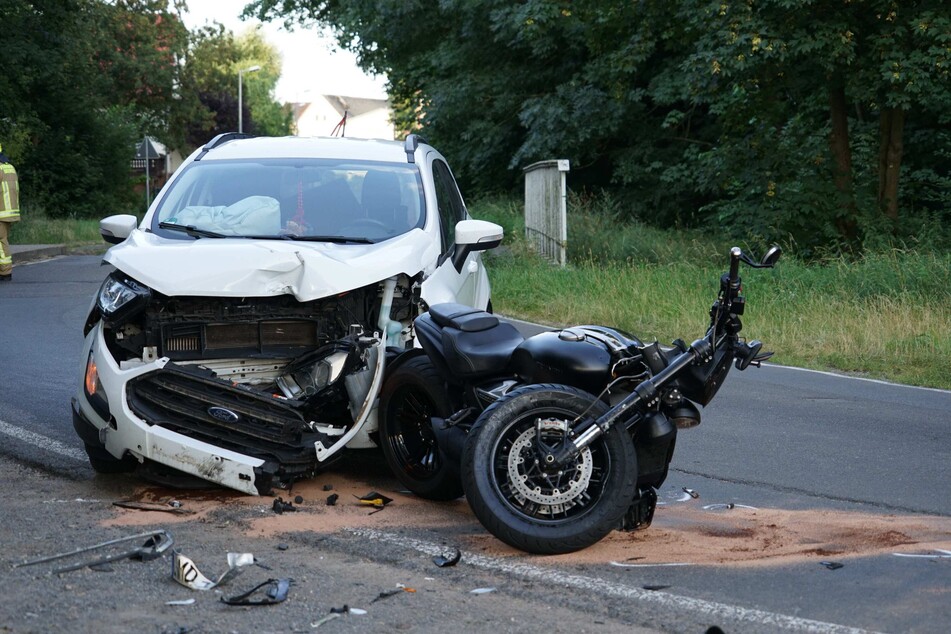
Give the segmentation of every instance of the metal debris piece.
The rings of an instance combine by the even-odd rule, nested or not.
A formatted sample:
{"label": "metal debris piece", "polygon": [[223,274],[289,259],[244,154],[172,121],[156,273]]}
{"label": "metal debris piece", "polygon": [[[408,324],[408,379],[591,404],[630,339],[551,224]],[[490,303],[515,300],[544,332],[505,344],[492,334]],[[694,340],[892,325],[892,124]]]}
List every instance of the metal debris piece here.
{"label": "metal debris piece", "polygon": [[687,487],[682,487],[683,492],[687,493],[691,498],[696,499],[700,497],[699,493],[694,490]]}
{"label": "metal debris piece", "polygon": [[328,496],[326,500],[326,504],[329,506],[335,506],[339,497],[338,493],[334,493],[329,496]]}
{"label": "metal debris piece", "polygon": [[273,511],[278,514],[282,514],[285,512],[296,512],[297,510],[292,503],[288,501],[284,501],[280,496],[273,501],[272,507]]}
{"label": "metal debris piece", "polygon": [[55,555],[35,559],[18,564],[14,564],[13,568],[33,565],[57,560],[90,552],[107,548],[118,544],[145,539],[143,545],[124,551],[103,556],[92,560],[84,561],[55,569],[51,572],[56,574],[99,565],[122,559],[135,559],[143,561],[149,561],[162,556],[174,543],[172,536],[166,530],[158,530],[107,541],[102,543]]}
{"label": "metal debris piece", "polygon": [[485,587],[483,588],[477,588],[470,591],[470,593],[478,595],[490,593],[495,592],[497,588],[491,587]]}
{"label": "metal debris piece", "polygon": [[[227,605],[242,606],[252,606],[271,605],[280,603],[286,600],[292,580],[287,578],[282,579],[269,579],[261,583],[244,593],[231,597],[221,597],[221,601]],[[251,598],[262,589],[266,589],[264,595],[256,599]]]}
{"label": "metal debris piece", "polygon": [[139,502],[132,500],[121,500],[113,502],[113,506],[135,510],[162,512],[172,513],[179,515],[190,515],[195,513],[193,511],[182,508],[179,502],[165,504]]}
{"label": "metal debris piece", "polygon": [[657,591],[665,589],[671,587],[670,585],[643,585],[642,588],[646,590],[653,591]]}
{"label": "metal debris piece", "polygon": [[665,563],[653,563],[635,564],[623,563],[611,560],[610,565],[618,567],[635,568],[658,567],[671,567],[688,566],[695,565],[692,563],[681,562]]}
{"label": "metal debris piece", "polygon": [[203,591],[223,585],[243,572],[244,568],[255,563],[254,555],[250,553],[227,553],[228,569],[216,581],[212,581],[202,574],[192,560],[176,551],[172,563],[172,576],[175,581],[189,588]]}
{"label": "metal debris piece", "polygon": [[439,567],[449,567],[454,566],[461,560],[461,551],[457,548],[454,554],[448,558],[442,555],[439,555],[433,558],[433,562]]}
{"label": "metal debris piece", "polygon": [[171,606],[182,606],[193,605],[197,600],[193,598],[188,599],[167,601],[164,605]]}
{"label": "metal debris piece", "polygon": [[828,561],[821,561],[820,564],[831,570],[835,570],[844,567],[844,564],[838,562]]}
{"label": "metal debris piece", "polygon": [[951,550],[934,549],[936,554],[922,554],[900,553],[892,553],[893,556],[911,558],[943,559],[951,558]]}

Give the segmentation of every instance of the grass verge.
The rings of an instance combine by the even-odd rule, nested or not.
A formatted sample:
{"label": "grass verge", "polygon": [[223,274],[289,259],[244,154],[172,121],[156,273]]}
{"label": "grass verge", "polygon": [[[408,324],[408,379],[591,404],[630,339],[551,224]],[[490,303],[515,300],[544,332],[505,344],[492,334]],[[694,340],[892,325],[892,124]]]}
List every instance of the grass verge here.
{"label": "grass verge", "polygon": [[[774,270],[742,270],[747,306],[743,335],[765,341],[765,348],[776,351],[775,363],[850,373],[909,384],[951,389],[951,255],[893,250],[851,259],[837,258],[805,263],[787,253]],[[570,244],[601,239],[606,248],[583,251],[564,268],[553,267],[535,257],[525,243],[516,204],[491,201],[473,204],[473,215],[502,223],[507,233],[504,250],[489,256],[494,306],[500,313],[553,325],[593,323],[615,326],[647,340],[657,339],[666,344],[679,336],[689,342],[703,334],[721,273],[726,270],[728,246],[714,237],[627,226],[588,210],[576,210],[569,227]]]}

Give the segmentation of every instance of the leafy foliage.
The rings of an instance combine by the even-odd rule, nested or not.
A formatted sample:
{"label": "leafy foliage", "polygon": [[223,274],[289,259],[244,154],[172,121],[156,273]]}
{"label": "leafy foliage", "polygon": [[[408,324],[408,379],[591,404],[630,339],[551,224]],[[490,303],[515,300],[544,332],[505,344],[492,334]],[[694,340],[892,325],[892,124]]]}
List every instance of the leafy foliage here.
{"label": "leafy foliage", "polygon": [[806,255],[831,247],[852,250],[867,242],[915,239],[917,230],[951,219],[951,196],[946,138],[951,94],[951,17],[943,0],[645,0],[641,1],[491,0],[255,0],[246,10],[253,15],[331,26],[341,45],[354,51],[365,68],[389,76],[391,100],[398,104],[402,129],[418,129],[452,158],[459,180],[476,192],[511,190],[520,182],[520,169],[537,160],[566,157],[572,161],[571,181],[576,189],[610,189],[630,217],[666,226],[720,226],[742,238],[778,239],[797,244]]}

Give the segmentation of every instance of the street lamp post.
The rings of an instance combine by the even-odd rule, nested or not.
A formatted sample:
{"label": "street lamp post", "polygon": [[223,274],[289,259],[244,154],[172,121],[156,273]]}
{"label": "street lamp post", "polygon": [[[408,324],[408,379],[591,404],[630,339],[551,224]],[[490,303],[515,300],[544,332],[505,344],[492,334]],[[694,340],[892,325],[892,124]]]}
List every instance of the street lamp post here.
{"label": "street lamp post", "polygon": [[238,70],[238,132],[242,134],[243,130],[243,74],[258,71],[262,68],[258,65],[255,65],[248,68]]}

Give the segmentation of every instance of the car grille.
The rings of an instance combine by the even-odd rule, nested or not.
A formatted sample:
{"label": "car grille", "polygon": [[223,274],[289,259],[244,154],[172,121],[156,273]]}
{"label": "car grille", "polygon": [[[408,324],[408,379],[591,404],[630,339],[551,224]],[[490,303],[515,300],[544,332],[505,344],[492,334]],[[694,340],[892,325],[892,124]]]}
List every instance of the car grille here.
{"label": "car grille", "polygon": [[252,323],[232,323],[210,324],[193,323],[168,325],[162,328],[162,353],[173,358],[188,358],[195,355],[209,355],[214,356],[218,353],[237,351],[264,353],[290,349],[312,348],[318,346],[317,327],[314,321],[275,320]]}
{"label": "car grille", "polygon": [[290,402],[221,381],[198,369],[168,364],[165,369],[144,375],[130,382],[128,396],[129,406],[136,415],[150,423],[178,431],[204,440],[225,442],[230,446],[262,449],[262,442],[277,447],[299,447],[305,427],[305,420],[301,414]]}

